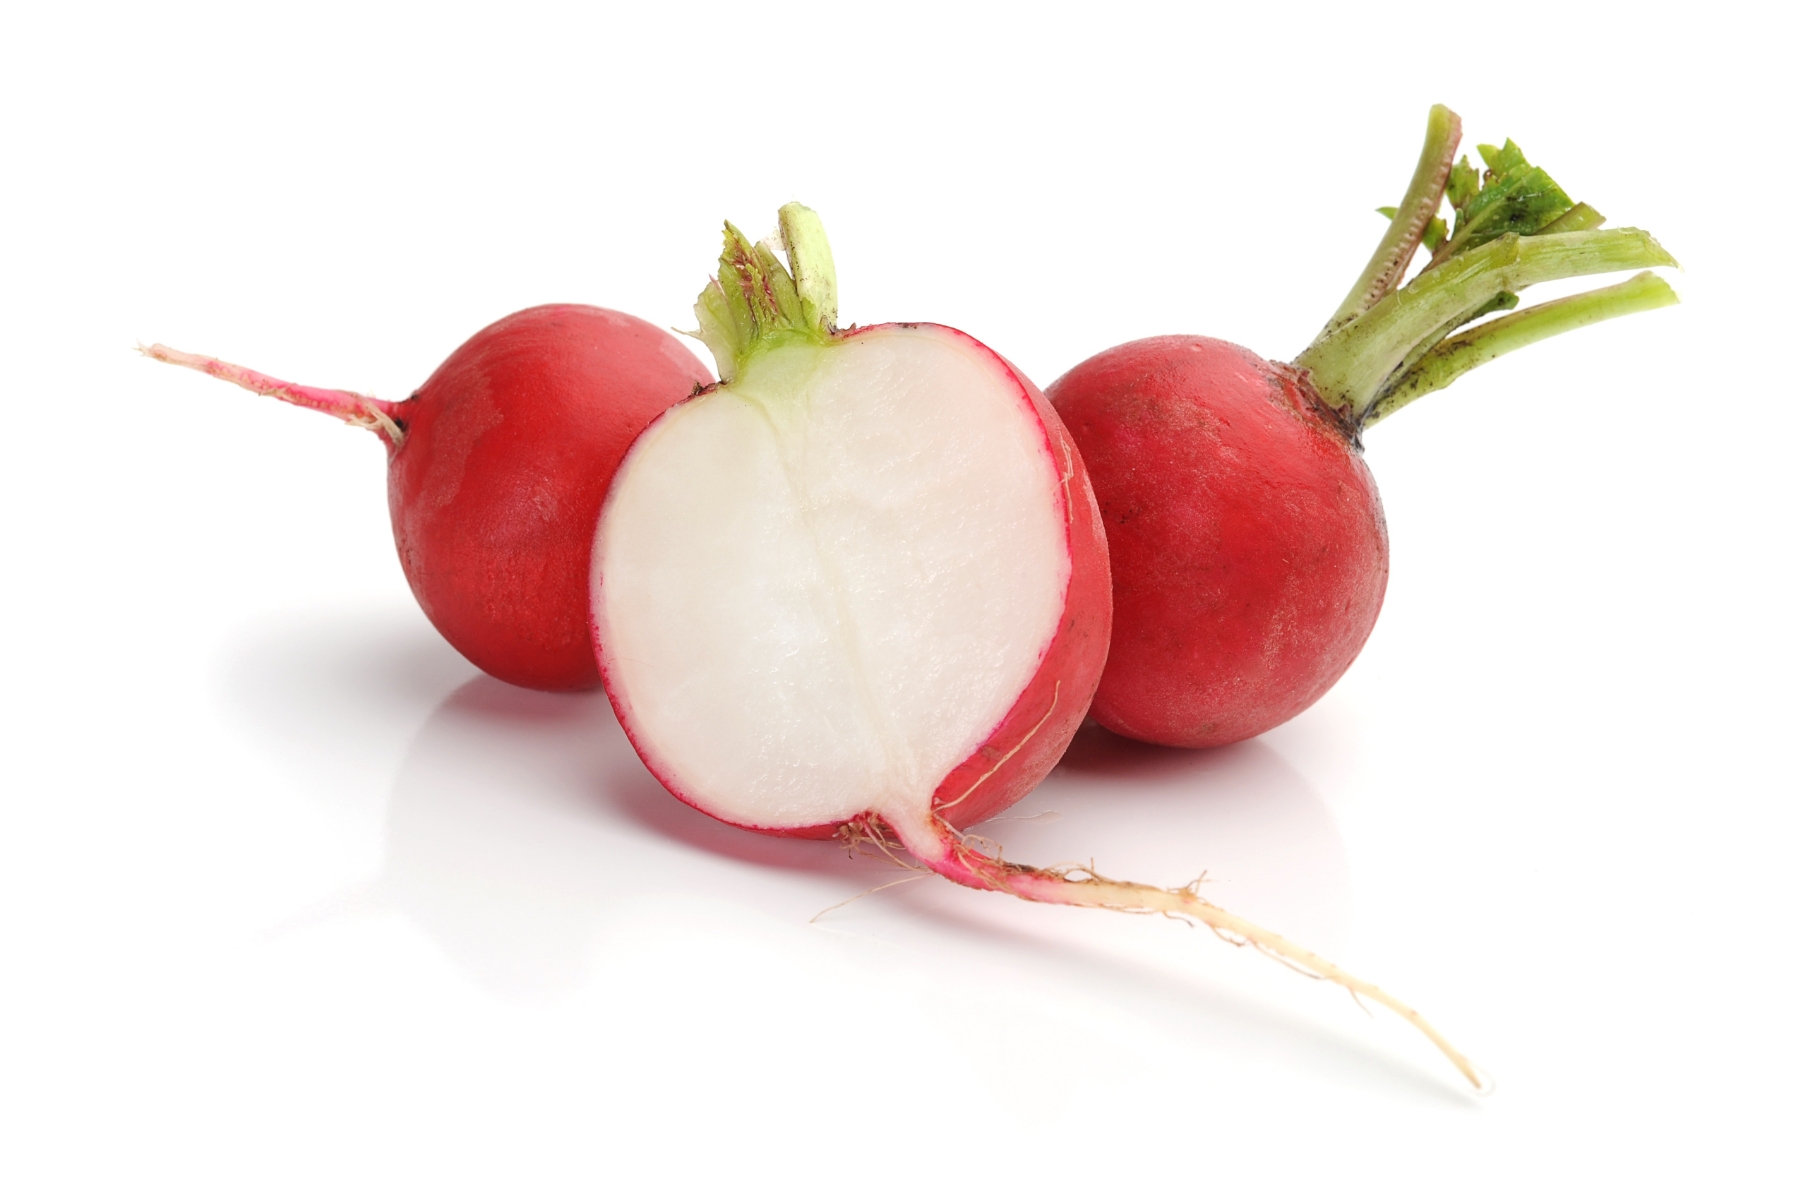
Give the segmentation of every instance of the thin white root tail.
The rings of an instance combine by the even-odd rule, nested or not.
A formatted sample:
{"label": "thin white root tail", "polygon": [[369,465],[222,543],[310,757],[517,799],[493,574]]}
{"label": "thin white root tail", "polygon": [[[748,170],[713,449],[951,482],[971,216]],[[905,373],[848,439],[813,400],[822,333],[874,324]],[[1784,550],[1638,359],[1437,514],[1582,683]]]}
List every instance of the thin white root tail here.
{"label": "thin white root tail", "polygon": [[1340,985],[1358,1000],[1365,998],[1393,1011],[1429,1039],[1477,1090],[1485,1093],[1491,1085],[1478,1068],[1417,1011],[1377,986],[1360,979],[1304,947],[1218,907],[1187,888],[1172,891],[1133,883],[1096,878],[1062,880],[1063,886],[1075,889],[1095,888],[1099,894],[1090,899],[1075,899],[1064,902],[1126,910],[1176,912],[1204,923],[1221,936],[1255,948],[1277,961],[1313,978]]}
{"label": "thin white root tail", "polygon": [[[1414,1009],[1382,989],[1355,976],[1304,947],[1233,914],[1197,895],[1198,879],[1178,890],[1110,879],[1087,866],[1049,870],[1014,864],[978,849],[936,815],[910,821],[881,814],[907,851],[935,872],[966,887],[1006,893],[1030,901],[1140,913],[1159,913],[1174,918],[1200,922],[1231,944],[1252,947],[1304,975],[1338,985],[1359,1002],[1366,998],[1398,1015],[1425,1036],[1481,1094],[1491,1091],[1491,1080]],[[866,821],[859,835],[883,843],[881,832]]]}
{"label": "thin white root tail", "polygon": [[922,868],[912,868],[917,873],[866,889],[852,896],[832,904],[821,910],[809,919],[809,924],[816,924],[822,918],[831,913],[867,896],[901,885],[932,877],[932,873]]}

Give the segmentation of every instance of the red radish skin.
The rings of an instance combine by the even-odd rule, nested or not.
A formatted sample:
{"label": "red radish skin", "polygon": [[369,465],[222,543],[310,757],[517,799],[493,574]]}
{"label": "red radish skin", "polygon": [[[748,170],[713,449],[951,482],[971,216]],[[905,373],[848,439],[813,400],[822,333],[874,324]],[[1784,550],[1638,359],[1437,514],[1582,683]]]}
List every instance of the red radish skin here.
{"label": "red radish skin", "polygon": [[637,434],[660,413],[712,379],[702,363],[669,333],[628,314],[588,306],[559,304],[526,309],[495,322],[461,345],[409,399],[395,402],[288,383],[227,363],[153,345],[145,353],[373,430],[389,450],[389,511],[403,571],[422,609],[443,636],[477,667],[511,684],[550,691],[589,690],[600,683],[589,630],[589,558],[592,530],[613,473]]}
{"label": "red radish skin", "polygon": [[[1623,283],[1512,312],[1522,288],[1555,279],[1675,264],[1652,237],[1636,229],[1599,229],[1605,218],[1586,204],[1575,204],[1513,145],[1481,147],[1487,174],[1454,159],[1461,121],[1437,105],[1413,179],[1367,267],[1322,333],[1292,364],[1273,363],[1231,343],[1193,336],[1154,337],[1116,347],[1079,364],[1047,389],[1086,461],[1106,525],[1115,587],[1114,641],[1093,709],[1097,721],[1124,736],[1179,747],[1213,747],[1255,736],[1306,710],[1342,676],[1368,639],[1381,608],[1388,575],[1388,541],[1380,500],[1361,453],[1361,430],[1501,354],[1587,324],[1677,302],[1667,284],[1647,270]],[[1428,265],[1403,287],[1400,281],[1422,245],[1434,250]],[[1448,198],[1455,225],[1437,216]]]}
{"label": "red radish skin", "polygon": [[932,811],[964,829],[999,814],[1029,793],[1055,767],[1086,716],[1109,650],[1114,597],[1101,515],[1084,467],[1064,426],[1039,388],[1006,362],[1042,426],[1047,447],[1063,480],[1061,512],[1067,533],[1072,575],[1063,602],[1064,618],[1032,678],[1001,722],[984,739],[981,746],[948,774],[933,793]]}
{"label": "red radish skin", "polygon": [[605,686],[621,725],[648,768],[676,798],[720,820],[764,834],[873,843],[964,886],[1046,903],[1180,916],[1393,1010],[1429,1037],[1473,1085],[1485,1086],[1476,1068],[1411,1008],[1306,950],[1201,899],[1195,885],[1168,889],[1108,879],[1090,870],[1047,870],[1006,862],[959,831],[1006,808],[1044,778],[1074,735],[1103,668],[1112,613],[1103,524],[1084,469],[1051,405],[1010,363],[962,332],[923,323],[837,331],[835,273],[817,215],[789,204],[780,227],[790,266],[728,225],[720,273],[695,310],[723,382],[668,411],[644,431],[616,472],[596,530],[592,559],[594,636]]}
{"label": "red radish skin", "polygon": [[1254,736],[1306,710],[1343,674],[1364,644],[1379,613],[1388,575],[1388,538],[1373,478],[1354,446],[1298,373],[1227,342],[1201,337],[1160,337],[1129,343],[1091,358],[1051,385],[1049,395],[1081,450],[1100,505],[1114,570],[1115,631],[1108,663],[1092,713],[1108,729],[1139,740],[1184,747],[1220,746]]}

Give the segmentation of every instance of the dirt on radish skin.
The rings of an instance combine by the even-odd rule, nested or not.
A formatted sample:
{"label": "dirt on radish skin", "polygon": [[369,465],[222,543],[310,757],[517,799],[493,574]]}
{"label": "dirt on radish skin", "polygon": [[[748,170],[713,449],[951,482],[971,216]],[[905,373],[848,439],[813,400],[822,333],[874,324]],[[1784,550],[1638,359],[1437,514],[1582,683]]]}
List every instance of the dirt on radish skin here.
{"label": "dirt on radish skin", "polygon": [[1412,1010],[1312,953],[1202,900],[1193,888],[1166,889],[1004,862],[958,832],[1015,802],[1046,776],[1076,732],[1100,675],[1110,634],[1111,592],[1101,520],[1081,461],[1045,397],[1006,360],[963,332],[922,323],[836,330],[836,279],[824,233],[812,211],[789,204],[780,219],[789,265],[727,224],[720,274],[695,309],[723,382],[668,410],[642,433],[616,473],[595,533],[592,592],[594,630],[604,683],[624,730],[648,767],[675,797],[723,821],[767,834],[877,842],[960,884],[1035,901],[1185,916],[1390,1008],[1419,1028],[1479,1087],[1476,1069]]}
{"label": "dirt on radish skin", "polygon": [[[1158,337],[1117,346],[1076,366],[1047,390],[1086,460],[1107,528],[1115,588],[1114,640],[1092,712],[1115,733],[1171,746],[1212,747],[1254,736],[1299,714],[1331,687],[1353,661],[1375,626],[1388,577],[1388,545],[1382,507],[1359,446],[1361,430],[1500,354],[1586,324],[1676,302],[1667,284],[1647,271],[1622,284],[1542,304],[1457,331],[1483,317],[1512,308],[1526,285],[1582,275],[1674,264],[1658,244],[1638,229],[1601,230],[1601,214],[1570,199],[1512,144],[1482,147],[1487,173],[1453,161],[1461,122],[1442,105],[1433,111],[1418,169],[1369,265],[1320,337],[1290,365],[1270,362],[1237,345],[1202,337]],[[1421,245],[1433,252],[1429,265],[1403,288],[1400,282]],[[1446,197],[1455,224],[1437,216]]]}
{"label": "dirt on radish skin", "polygon": [[454,352],[410,398],[396,402],[287,383],[217,360],[152,345],[144,353],[372,429],[388,449],[390,514],[403,571],[424,612],[443,636],[476,666],[508,683],[545,690],[581,690],[600,683],[589,630],[588,578],[592,531],[613,472],[638,433],[666,408],[712,380],[702,363],[668,332],[627,314],[581,305],[548,305],[517,312],[483,329]]}

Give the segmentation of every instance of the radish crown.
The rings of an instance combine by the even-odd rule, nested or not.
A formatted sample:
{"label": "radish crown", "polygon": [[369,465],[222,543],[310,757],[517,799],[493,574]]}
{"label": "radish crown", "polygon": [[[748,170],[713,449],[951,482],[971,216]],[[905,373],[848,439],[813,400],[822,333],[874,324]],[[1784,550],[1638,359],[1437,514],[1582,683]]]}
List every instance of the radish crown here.
{"label": "radish crown", "polygon": [[[752,244],[733,224],[726,222],[718,276],[707,285],[696,302],[697,335],[714,355],[722,383],[732,381],[751,358],[772,347],[802,340],[823,344],[836,332],[837,296],[835,269],[830,247],[817,213],[794,201],[779,210],[779,246],[767,241]],[[788,263],[784,266],[777,252],[785,251]]]}
{"label": "radish crown", "polygon": [[[1390,223],[1369,264],[1318,337],[1294,362],[1309,372],[1320,397],[1357,429],[1380,420],[1420,396],[1443,387],[1474,367],[1530,343],[1598,321],[1678,302],[1668,284],[1647,270],[1623,283],[1517,311],[1458,333],[1473,322],[1518,306],[1518,292],[1533,284],[1578,276],[1678,264],[1648,233],[1634,229],[1602,230],[1602,215],[1586,203],[1574,203],[1544,170],[1530,163],[1514,142],[1477,147],[1487,169],[1481,172],[1454,156],[1461,130],[1459,117],[1441,104],[1431,110],[1424,148],[1402,203],[1380,210]],[[1432,253],[1425,267],[1403,288],[1399,283],[1421,246]],[[1439,215],[1448,199],[1451,220]]]}

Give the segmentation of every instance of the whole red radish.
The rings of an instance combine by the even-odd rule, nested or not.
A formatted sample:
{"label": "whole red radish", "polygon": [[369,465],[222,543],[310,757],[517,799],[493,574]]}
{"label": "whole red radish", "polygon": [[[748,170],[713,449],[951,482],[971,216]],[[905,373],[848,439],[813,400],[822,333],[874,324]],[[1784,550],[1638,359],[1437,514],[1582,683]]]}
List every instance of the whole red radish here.
{"label": "whole red radish", "polygon": [[[1453,161],[1461,126],[1455,114],[1438,105],[1411,185],[1368,267],[1324,331],[1292,364],[1271,362],[1228,342],[1192,336],[1154,337],[1113,348],[1076,366],[1047,390],[1086,461],[1105,521],[1115,588],[1115,620],[1110,656],[1092,708],[1097,721],[1122,735],[1173,746],[1217,746],[1254,736],[1302,712],[1336,682],[1360,651],[1377,620],[1388,574],[1388,542],[1380,501],[1361,453],[1360,431],[1476,366],[1532,342],[1590,323],[1676,302],[1671,288],[1648,270],[1623,283],[1511,313],[1457,333],[1464,325],[1517,304],[1517,292],[1532,284],[1581,275],[1674,264],[1652,237],[1634,229],[1600,230],[1600,214],[1570,199],[1513,145],[1481,147],[1487,173]],[[1406,287],[1397,286],[1422,244],[1434,251],[1428,265]],[[1447,191],[1455,225],[1438,217]]]}
{"label": "whole red radish", "polygon": [[351,393],[289,384],[231,364],[153,345],[145,353],[371,429],[388,449],[390,514],[403,571],[425,614],[452,645],[484,671],[512,684],[548,690],[580,690],[600,682],[588,628],[588,573],[593,527],[613,472],[637,434],[660,412],[712,379],[700,362],[668,332],[621,312],[579,305],[548,305],[517,312],[485,328],[457,349],[410,398],[393,403]]}
{"label": "whole red radish", "polygon": [[966,886],[1052,903],[1166,912],[1194,918],[1404,1013],[1475,1079],[1474,1070],[1411,1010],[1319,958],[1200,899],[1192,887],[1170,890],[1006,863],[957,832],[1011,804],[1045,777],[1077,730],[1100,674],[1109,637],[1111,591],[1100,518],[1080,459],[1043,395],[1001,356],[966,334],[937,324],[891,324],[836,330],[836,281],[829,248],[815,213],[792,203],[780,215],[791,274],[769,245],[751,245],[729,224],[720,272],[695,309],[723,381],[668,410],[642,433],[617,471],[597,527],[593,556],[593,623],[604,682],[622,726],[648,767],[678,799],[733,825],[780,836],[875,840]]}

